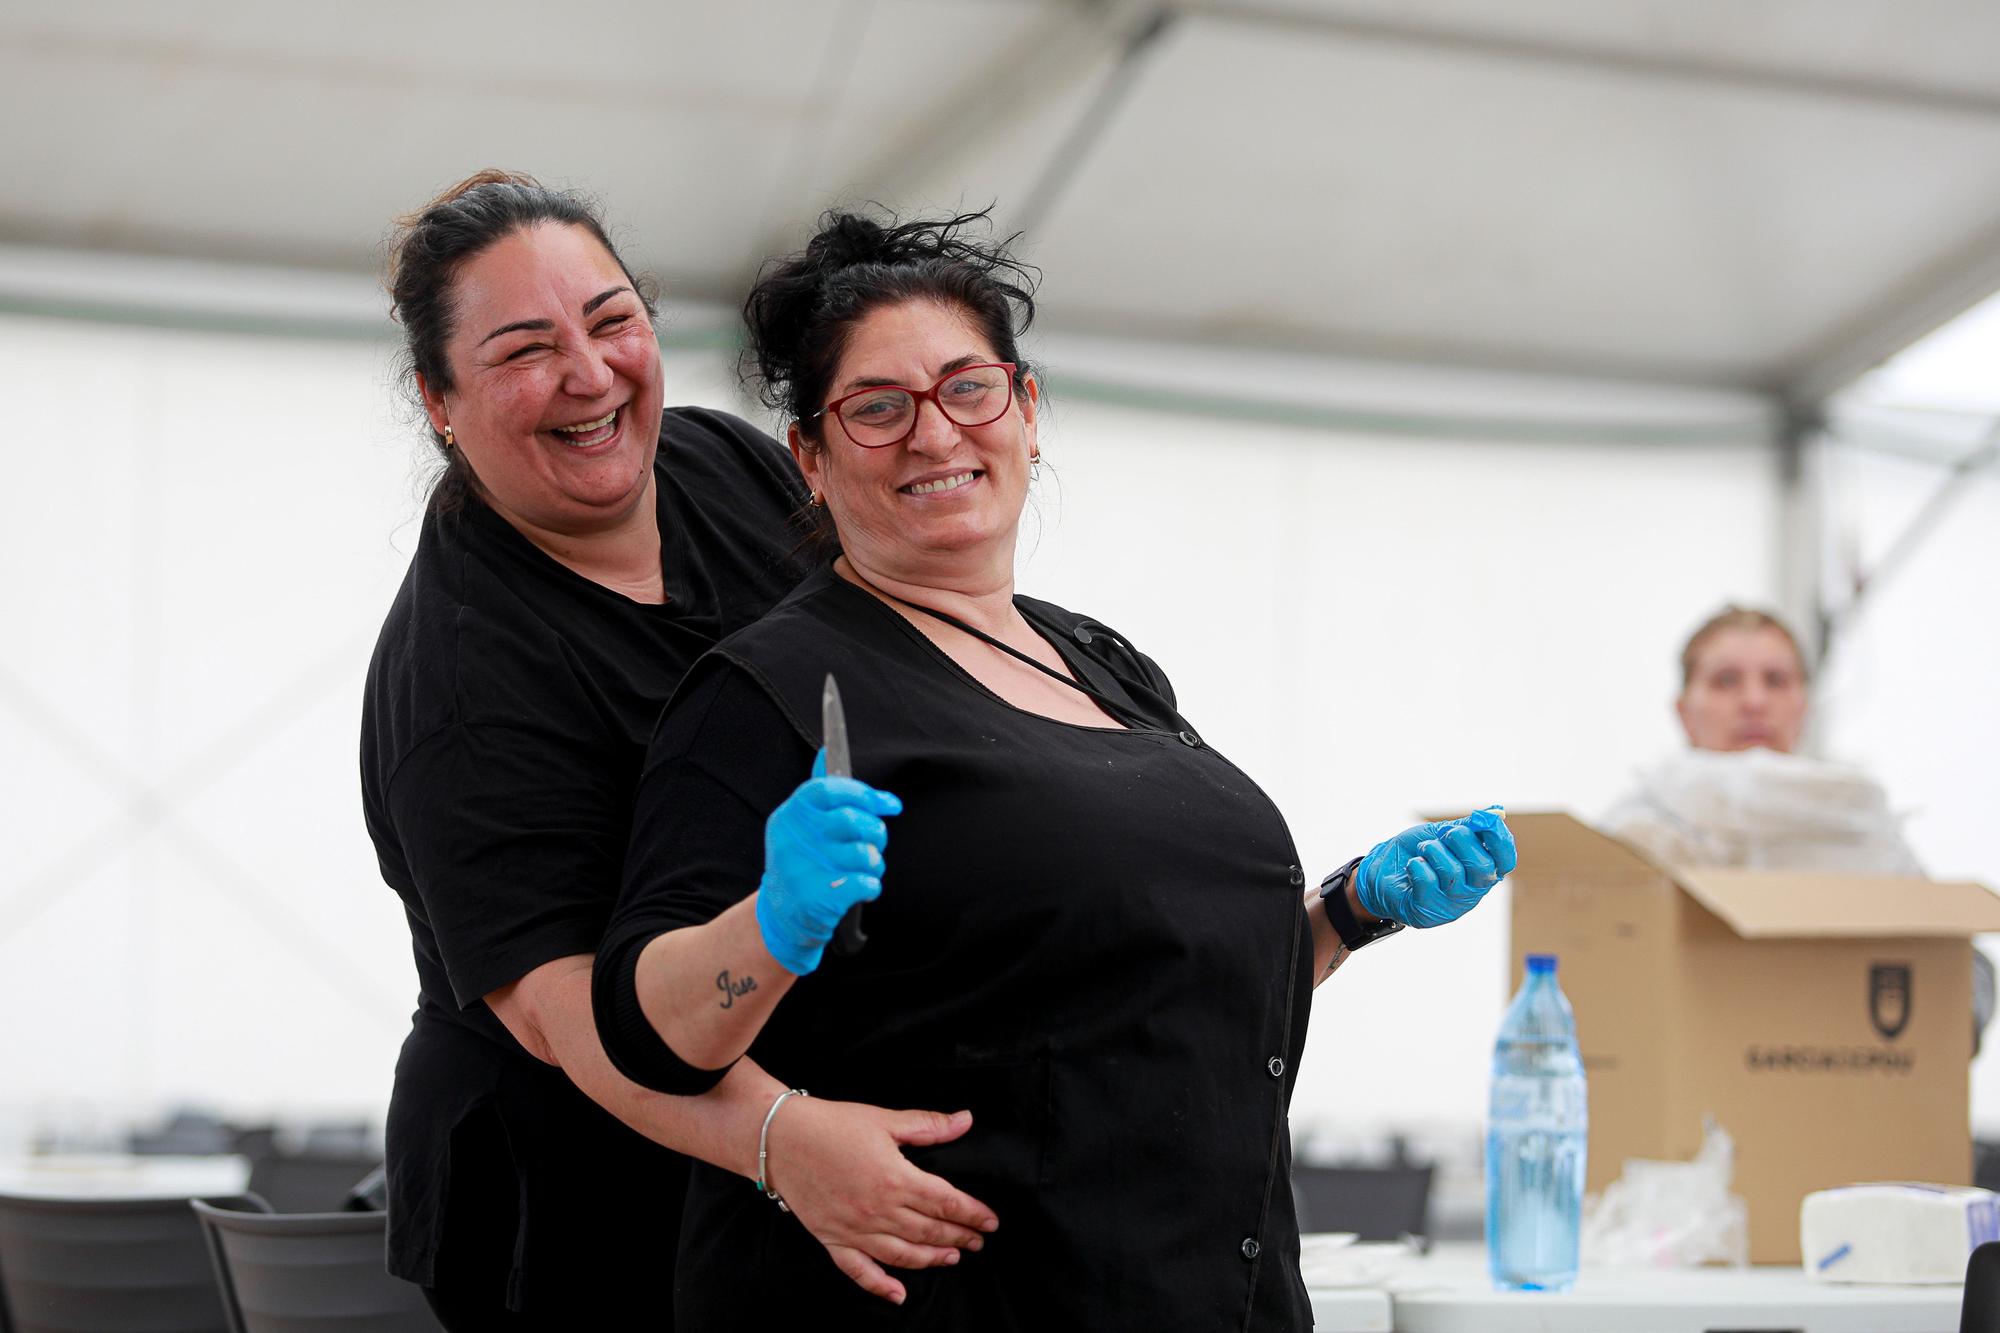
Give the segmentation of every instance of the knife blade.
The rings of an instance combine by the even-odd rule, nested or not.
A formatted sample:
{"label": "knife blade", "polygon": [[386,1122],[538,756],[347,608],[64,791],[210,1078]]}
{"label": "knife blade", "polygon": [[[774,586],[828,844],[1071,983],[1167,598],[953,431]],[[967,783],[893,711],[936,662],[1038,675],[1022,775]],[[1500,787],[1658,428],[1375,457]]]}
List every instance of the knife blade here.
{"label": "knife blade", "polygon": [[[822,735],[826,758],[825,769],[827,776],[853,777],[853,771],[849,739],[841,696],[835,677],[827,673],[822,694]],[[867,937],[862,927],[862,906],[857,903],[843,915],[832,942],[833,951],[840,956],[853,956],[867,943]]]}

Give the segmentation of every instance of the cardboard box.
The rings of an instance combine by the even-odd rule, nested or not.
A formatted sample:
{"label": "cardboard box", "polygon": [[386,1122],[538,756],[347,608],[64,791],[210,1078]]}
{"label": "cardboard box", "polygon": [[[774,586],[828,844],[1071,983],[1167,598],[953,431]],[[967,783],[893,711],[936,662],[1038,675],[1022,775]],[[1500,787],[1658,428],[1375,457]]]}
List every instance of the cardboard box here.
{"label": "cardboard box", "polygon": [[1560,983],[1574,1006],[1590,1096],[1588,1189],[1602,1190],[1632,1157],[1689,1160],[1700,1145],[1704,1116],[1713,1115],[1736,1141],[1735,1190],[1748,1202],[1751,1260],[1762,1264],[1798,1261],[1800,1202],[1811,1191],[1870,1180],[1970,1184],[1971,935],[2000,930],[2000,899],[1980,885],[1915,879],[1664,867],[1564,813],[1508,813],[1520,854],[1512,885],[1512,986],[1519,988],[1527,952],[1558,954]]}

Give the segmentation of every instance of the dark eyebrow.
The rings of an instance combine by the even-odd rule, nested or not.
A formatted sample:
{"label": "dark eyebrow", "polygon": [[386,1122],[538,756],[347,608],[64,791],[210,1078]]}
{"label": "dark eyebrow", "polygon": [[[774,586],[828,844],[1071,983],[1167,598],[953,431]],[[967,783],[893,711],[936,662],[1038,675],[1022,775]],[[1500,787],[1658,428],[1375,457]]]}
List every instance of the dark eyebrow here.
{"label": "dark eyebrow", "polygon": [[[940,369],[935,379],[947,378],[956,371],[972,365],[992,364],[976,354],[967,354],[946,362]],[[843,388],[847,390],[855,390],[873,387],[894,387],[909,388],[894,380],[883,378],[863,377],[850,380]]]}
{"label": "dark eyebrow", "polygon": [[496,328],[482,339],[480,345],[508,333],[527,330],[544,331],[554,328],[551,320],[539,320],[519,321]]}
{"label": "dark eyebrow", "polygon": [[[507,333],[523,331],[547,331],[554,327],[553,322],[545,319],[520,321],[496,328],[481,340],[481,345]],[[592,298],[581,307],[581,314],[588,316],[614,296],[631,289],[624,286],[616,286],[605,291]]]}

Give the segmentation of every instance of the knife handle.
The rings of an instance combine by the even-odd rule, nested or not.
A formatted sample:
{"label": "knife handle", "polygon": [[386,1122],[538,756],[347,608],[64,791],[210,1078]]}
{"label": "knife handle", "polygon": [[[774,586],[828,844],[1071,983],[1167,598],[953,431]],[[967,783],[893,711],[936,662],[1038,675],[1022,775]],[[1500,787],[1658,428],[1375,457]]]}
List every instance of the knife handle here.
{"label": "knife handle", "polygon": [[832,942],[832,950],[837,955],[845,957],[858,953],[866,943],[868,938],[861,925],[862,905],[858,903],[848,909],[841,919]]}

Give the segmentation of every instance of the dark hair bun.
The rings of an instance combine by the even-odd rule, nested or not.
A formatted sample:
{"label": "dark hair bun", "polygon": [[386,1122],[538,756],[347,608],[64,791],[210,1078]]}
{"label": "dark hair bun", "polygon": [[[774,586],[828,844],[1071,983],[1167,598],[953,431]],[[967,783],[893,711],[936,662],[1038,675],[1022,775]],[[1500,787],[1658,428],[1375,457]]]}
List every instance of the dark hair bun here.
{"label": "dark hair bun", "polygon": [[822,217],[822,229],[808,244],[804,255],[808,261],[824,271],[832,271],[858,264],[893,262],[898,253],[891,230],[874,219],[853,213],[829,212]]}

